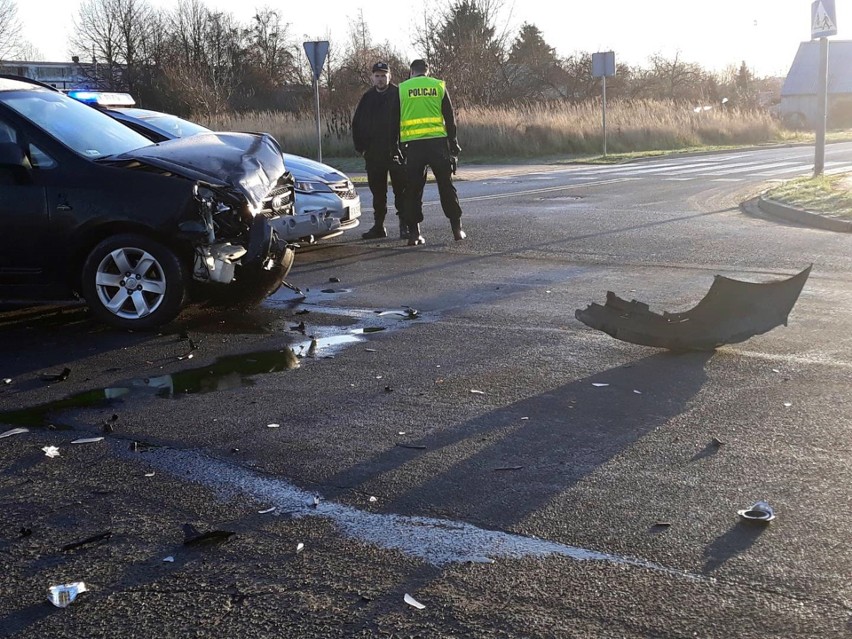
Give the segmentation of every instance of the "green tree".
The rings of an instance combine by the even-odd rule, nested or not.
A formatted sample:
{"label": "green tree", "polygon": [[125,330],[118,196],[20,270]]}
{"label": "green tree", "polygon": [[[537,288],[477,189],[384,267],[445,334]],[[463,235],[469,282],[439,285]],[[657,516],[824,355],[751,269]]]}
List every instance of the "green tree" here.
{"label": "green tree", "polygon": [[547,44],[538,28],[534,24],[524,23],[510,49],[505,67],[505,76],[511,88],[510,94],[513,102],[522,101],[533,101],[551,98],[561,95],[560,86],[563,75],[559,60],[554,48]]}

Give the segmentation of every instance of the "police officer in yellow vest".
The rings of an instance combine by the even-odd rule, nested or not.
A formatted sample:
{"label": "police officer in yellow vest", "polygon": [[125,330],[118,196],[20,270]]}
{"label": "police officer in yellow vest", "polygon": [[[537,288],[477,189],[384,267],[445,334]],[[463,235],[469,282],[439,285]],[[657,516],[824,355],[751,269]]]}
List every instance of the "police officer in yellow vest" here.
{"label": "police officer in yellow vest", "polygon": [[423,220],[422,199],[427,167],[431,167],[438,187],[443,212],[450,222],[455,241],[465,240],[466,234],[461,225],[462,212],[452,177],[455,161],[460,151],[456,136],[456,126],[453,108],[444,82],[435,78],[428,77],[428,65],[423,59],[417,59],[410,64],[411,78],[399,84],[399,102],[392,106],[391,119],[396,136],[391,150],[405,158],[407,185],[403,214],[408,225],[408,246],[426,243],[418,227]]}

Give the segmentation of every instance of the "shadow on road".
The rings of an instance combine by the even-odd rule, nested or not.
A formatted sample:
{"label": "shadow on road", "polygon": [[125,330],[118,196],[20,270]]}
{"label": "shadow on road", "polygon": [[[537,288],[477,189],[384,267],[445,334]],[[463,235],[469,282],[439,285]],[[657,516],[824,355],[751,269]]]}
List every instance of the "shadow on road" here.
{"label": "shadow on road", "polygon": [[708,574],[717,569],[730,559],[746,551],[766,529],[766,525],[761,523],[738,522],[734,527],[719,537],[705,549],[704,555],[706,562],[701,572]]}

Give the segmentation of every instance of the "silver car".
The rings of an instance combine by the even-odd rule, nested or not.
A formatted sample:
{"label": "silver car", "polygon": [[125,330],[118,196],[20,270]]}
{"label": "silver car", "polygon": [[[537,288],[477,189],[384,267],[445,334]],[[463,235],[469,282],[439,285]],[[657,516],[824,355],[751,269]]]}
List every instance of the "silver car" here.
{"label": "silver car", "polygon": [[[278,218],[280,227],[276,229],[281,238],[292,241],[307,239],[311,240],[335,237],[359,225],[361,213],[360,197],[352,182],[344,174],[330,166],[301,156],[283,153],[285,168],[292,174],[295,184],[295,215]],[[156,142],[210,132],[210,129],[170,114],[133,107],[134,101],[129,94],[88,91],[69,91],[69,96],[98,108],[122,123]]]}

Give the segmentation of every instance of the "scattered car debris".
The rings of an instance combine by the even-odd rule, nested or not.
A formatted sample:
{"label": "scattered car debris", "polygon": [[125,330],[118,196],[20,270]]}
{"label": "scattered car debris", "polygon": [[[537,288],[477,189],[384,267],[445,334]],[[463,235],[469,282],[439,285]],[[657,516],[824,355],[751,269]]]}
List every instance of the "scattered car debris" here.
{"label": "scattered car debris", "polygon": [[161,561],[169,563],[173,563],[175,562],[175,558],[172,556],[167,556]]}
{"label": "scattered car debris", "polygon": [[304,543],[300,542],[298,542],[296,548],[296,554],[298,554],[302,552],[304,548]]}
{"label": "scattered car debris", "polygon": [[301,310],[297,311],[296,310],[295,315],[300,315],[309,314],[311,311],[308,309],[303,309]]}
{"label": "scattered car debris", "polygon": [[67,544],[62,547],[62,551],[69,551],[85,545],[108,540],[112,537],[112,531],[105,531],[105,532],[94,535],[78,541]]}
{"label": "scattered car debris", "polygon": [[25,538],[31,536],[33,532],[31,528],[21,527],[19,531],[20,538]]}
{"label": "scattered car debris", "polygon": [[193,353],[188,353],[190,354],[179,356],[176,358],[180,361],[187,359],[191,359],[195,356],[194,355]]}
{"label": "scattered car debris", "polygon": [[792,406],[792,402],[784,402],[783,405],[788,408]]}
{"label": "scattered car debris", "polygon": [[779,373],[779,375],[781,371],[779,369],[775,368],[773,368],[772,371],[774,373]]}
{"label": "scattered car debris", "polygon": [[377,352],[376,349],[370,348],[364,348],[365,352]]}
{"label": "scattered car debris", "polygon": [[745,282],[716,275],[709,291],[692,309],[681,313],[652,313],[647,304],[633,300],[629,302],[608,291],[605,305],[592,303],[585,309],[577,309],[574,316],[584,324],[627,342],[679,351],[697,350],[704,351],[713,350],[721,345],[741,342],[755,335],[765,333],[782,324],[786,325],[788,317],[799,296],[811,270],[809,266],[797,274],[785,280],[762,283]]}
{"label": "scattered car debris", "polygon": [[280,424],[276,423],[271,423],[266,425],[269,428],[280,428]]}
{"label": "scattered car debris", "polygon": [[608,387],[609,385],[609,383],[593,383],[591,384],[595,387]]}
{"label": "scattered car debris", "polygon": [[191,547],[206,546],[221,543],[226,541],[235,534],[233,531],[219,530],[214,530],[201,533],[189,524],[184,526],[186,537],[182,545]]}
{"label": "scattered car debris", "polygon": [[633,392],[635,394],[640,394],[641,396],[642,392],[636,389],[634,389]]}
{"label": "scattered car debris", "polygon": [[471,389],[470,392],[471,394],[475,394],[484,395],[485,393],[484,391],[475,389]]}
{"label": "scattered car debris", "polygon": [[263,510],[259,510],[257,514],[267,514],[272,512],[276,510],[277,506],[274,506]]}
{"label": "scattered car debris", "polygon": [[337,277],[330,277],[329,280],[330,283],[340,283],[340,279]]}
{"label": "scattered car debris", "polygon": [[81,444],[96,443],[104,440],[104,437],[100,436],[95,436],[97,437],[93,437],[83,438],[77,439],[70,442],[72,444]]}
{"label": "scattered car debris", "polygon": [[390,385],[386,385],[384,388],[385,392],[387,392],[389,393],[393,391],[393,389]]}
{"label": "scattered car debris", "polygon": [[145,472],[144,477],[149,478],[155,476],[155,472],[153,471],[147,473],[146,474]]}
{"label": "scattered car debris", "polygon": [[49,590],[48,600],[55,606],[60,608],[64,608],[71,604],[77,597],[80,593],[87,592],[87,588],[84,582],[73,582],[73,583],[51,586]]}
{"label": "scattered car debris", "polygon": [[718,437],[713,437],[711,441],[711,444],[715,446],[720,447],[726,444],[726,442],[717,438]]}
{"label": "scattered car debris", "polygon": [[300,332],[304,334],[306,331],[305,321],[301,321],[298,325],[292,326],[290,328],[291,331],[295,331]]}
{"label": "scattered car debris", "polygon": [[378,501],[377,497],[373,496],[370,496],[368,500],[370,503],[374,503]]}
{"label": "scattered car debris", "polygon": [[66,366],[61,373],[55,374],[42,374],[41,377],[42,381],[48,382],[55,381],[66,381],[70,375],[71,369]]}
{"label": "scattered car debris", "polygon": [[314,496],[309,500],[307,505],[312,507],[314,508],[318,507],[318,506],[320,502],[320,498],[318,496]]}
{"label": "scattered car debris", "polygon": [[21,427],[19,427],[0,433],[0,439],[12,436],[29,432],[29,429]]}
{"label": "scattered car debris", "polygon": [[415,608],[421,610],[425,608],[425,606],[412,597],[410,594],[406,593],[404,596],[404,601]]}
{"label": "scattered car debris", "polygon": [[774,509],[765,501],[756,501],[750,508],[738,511],[738,515],[744,519],[751,521],[758,521],[767,522],[772,521],[775,517]]}
{"label": "scattered car debris", "polygon": [[519,465],[517,466],[507,466],[495,468],[494,471],[510,471],[519,470],[523,468],[524,467]]}
{"label": "scattered car debris", "polygon": [[396,446],[405,448],[414,449],[426,449],[426,446],[424,445],[409,444],[403,443],[397,443]]}
{"label": "scattered car debris", "polygon": [[3,377],[2,382],[4,385],[8,385],[12,383],[13,380],[10,378],[4,378]]}
{"label": "scattered car debris", "polygon": [[51,458],[56,457],[60,455],[59,449],[55,446],[46,446],[41,449],[44,451],[46,456]]}
{"label": "scattered car debris", "polygon": [[664,528],[672,526],[671,522],[667,521],[659,520],[661,521],[657,521],[652,525],[655,527],[659,527]]}
{"label": "scattered car debris", "polygon": [[521,421],[526,421],[530,419],[528,416],[520,417]]}
{"label": "scattered car debris", "polygon": [[318,342],[315,337],[311,339],[307,354],[308,357],[315,357],[318,349]]}

